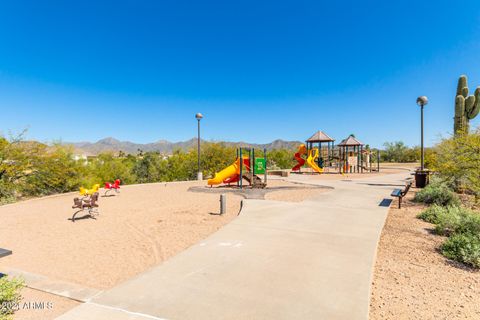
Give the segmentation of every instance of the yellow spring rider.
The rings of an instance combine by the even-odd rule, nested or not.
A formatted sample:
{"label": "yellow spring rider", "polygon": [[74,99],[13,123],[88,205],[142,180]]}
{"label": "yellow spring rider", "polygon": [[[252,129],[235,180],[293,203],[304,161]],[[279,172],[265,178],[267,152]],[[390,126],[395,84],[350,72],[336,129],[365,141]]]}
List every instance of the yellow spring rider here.
{"label": "yellow spring rider", "polygon": [[92,195],[97,192],[98,192],[99,188],[100,188],[100,184],[94,184],[91,189],[87,189],[83,187],[80,187],[80,194],[83,196],[87,196]]}

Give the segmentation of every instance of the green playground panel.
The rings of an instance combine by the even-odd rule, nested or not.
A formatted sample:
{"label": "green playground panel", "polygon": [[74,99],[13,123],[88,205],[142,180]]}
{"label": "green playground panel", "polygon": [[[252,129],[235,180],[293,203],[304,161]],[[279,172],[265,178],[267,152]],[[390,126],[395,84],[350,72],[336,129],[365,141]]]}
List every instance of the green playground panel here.
{"label": "green playground panel", "polygon": [[265,172],[265,158],[255,158],[254,169],[255,167],[255,173],[258,174],[264,174]]}

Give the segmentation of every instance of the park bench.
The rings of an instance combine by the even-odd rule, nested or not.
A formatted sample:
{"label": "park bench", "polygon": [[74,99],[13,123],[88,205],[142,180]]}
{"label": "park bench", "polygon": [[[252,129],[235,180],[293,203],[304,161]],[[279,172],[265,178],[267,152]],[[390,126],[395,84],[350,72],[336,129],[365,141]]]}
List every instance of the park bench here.
{"label": "park bench", "polygon": [[407,194],[412,184],[412,181],[409,181],[406,185],[404,189],[394,189],[392,193],[391,192],[391,196],[399,198],[398,199],[398,207],[400,210],[403,197]]}
{"label": "park bench", "polygon": [[0,249],[0,258],[7,256],[12,254],[12,251],[1,248]]}

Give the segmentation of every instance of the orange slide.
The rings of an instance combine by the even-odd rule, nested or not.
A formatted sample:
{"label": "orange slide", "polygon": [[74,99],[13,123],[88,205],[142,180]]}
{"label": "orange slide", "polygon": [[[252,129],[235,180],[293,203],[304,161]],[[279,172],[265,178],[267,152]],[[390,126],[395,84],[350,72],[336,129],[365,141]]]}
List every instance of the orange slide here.
{"label": "orange slide", "polygon": [[298,163],[298,164],[293,167],[292,170],[293,171],[298,171],[305,163],[305,159],[302,158],[302,155],[305,155],[307,151],[305,145],[303,144],[302,143],[299,147],[297,152],[294,156]]}
{"label": "orange slide", "polygon": [[318,148],[314,148],[310,150],[308,150],[308,155],[306,160],[301,157],[306,154],[307,154],[307,149],[305,145],[301,144],[298,149],[297,154],[296,152],[294,156],[298,163],[298,164],[293,167],[291,171],[299,171],[301,167],[305,164],[305,161],[315,172],[319,173],[323,173],[323,169],[319,167],[316,163],[319,157],[319,150]]}

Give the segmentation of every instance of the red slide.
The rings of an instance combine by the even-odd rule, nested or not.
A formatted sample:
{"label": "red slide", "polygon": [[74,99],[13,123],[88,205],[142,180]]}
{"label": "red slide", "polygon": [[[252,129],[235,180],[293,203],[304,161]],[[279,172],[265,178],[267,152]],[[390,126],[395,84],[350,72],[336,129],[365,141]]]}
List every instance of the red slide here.
{"label": "red slide", "polygon": [[[238,182],[240,179],[240,175],[238,174],[236,174],[224,180],[223,183],[228,184]],[[248,172],[249,170],[250,172],[250,161],[248,158],[244,158],[243,161],[244,166]]]}
{"label": "red slide", "polygon": [[235,175],[224,180],[223,182],[227,184],[234,183],[238,181],[239,181],[239,176],[240,175],[236,174]]}
{"label": "red slide", "polygon": [[301,156],[299,152],[296,152],[294,156],[295,158],[298,162],[298,164],[293,167],[292,170],[293,171],[298,171],[305,163],[305,161]]}

